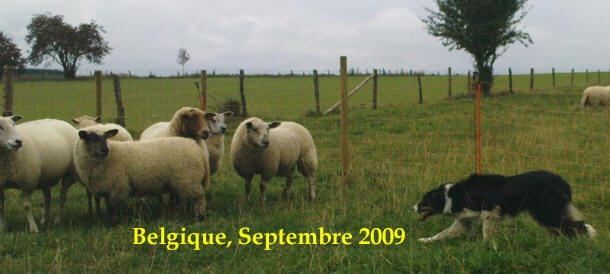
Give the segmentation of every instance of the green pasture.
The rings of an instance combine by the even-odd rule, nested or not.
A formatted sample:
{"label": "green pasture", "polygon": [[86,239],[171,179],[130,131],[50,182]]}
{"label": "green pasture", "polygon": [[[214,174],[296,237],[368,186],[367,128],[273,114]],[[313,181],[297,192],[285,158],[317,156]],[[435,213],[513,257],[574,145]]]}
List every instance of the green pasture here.
{"label": "green pasture", "polygon": [[[276,177],[267,187],[267,200],[264,206],[257,202],[245,204],[243,180],[233,171],[228,154],[208,191],[208,214],[203,222],[193,223],[191,216],[171,214],[154,199],[134,200],[131,214],[119,225],[109,226],[86,213],[87,204],[84,188],[77,184],[70,189],[63,222],[34,234],[27,231],[19,190],[7,190],[6,212],[9,231],[0,234],[0,264],[2,272],[191,272],[433,272],[438,273],[471,272],[485,273],[550,272],[602,273],[610,270],[610,156],[610,111],[601,107],[582,110],[579,105],[581,93],[586,84],[584,74],[575,74],[575,88],[570,88],[570,74],[558,74],[554,90],[550,74],[536,75],[534,92],[529,92],[529,75],[514,75],[515,94],[507,96],[508,76],[497,76],[493,96],[482,98],[482,170],[486,173],[513,174],[538,169],[545,169],[558,173],[571,183],[575,205],[599,234],[597,239],[552,237],[526,215],[504,222],[493,241],[485,242],[480,237],[421,244],[415,239],[435,235],[454,221],[447,217],[435,217],[420,223],[411,209],[424,192],[445,182],[463,179],[476,170],[474,101],[465,96],[467,78],[463,76],[453,76],[453,101],[447,101],[447,76],[422,76],[424,104],[418,104],[417,78],[402,76],[379,76],[379,110],[371,110],[372,80],[350,99],[349,128],[351,151],[351,177],[346,185],[340,184],[340,120],[337,114],[320,117],[305,114],[315,109],[312,77],[245,77],[245,89],[249,114],[269,120],[295,120],[310,129],[318,148],[317,199],[309,203],[306,180],[298,175],[287,201],[280,198],[285,180]],[[128,129],[137,137],[151,123],[170,119],[174,111],[185,105],[198,106],[195,79],[125,79],[121,80]],[[30,120],[50,117],[65,120],[85,114],[95,115],[95,87],[93,79],[72,81],[27,81],[15,83],[15,112]],[[328,232],[353,233],[352,245],[273,245],[269,251],[258,245],[238,245],[239,230],[247,226],[251,232],[316,232],[320,226]],[[165,245],[132,245],[134,226],[156,233],[162,227],[171,232],[204,233],[226,233],[233,246],[204,246],[197,252],[187,245],[170,252]],[[239,77],[209,77],[209,109],[216,110],[226,98],[239,99]],[[402,244],[359,245],[361,228],[403,228],[405,233]],[[322,112],[338,100],[338,77],[320,76],[320,97]],[[103,118],[111,122],[116,115],[112,83],[109,78],[103,81]],[[42,194],[34,195],[34,212],[38,221],[42,213]],[[230,120],[226,141],[227,151],[234,130],[241,118]],[[365,76],[349,77],[349,87],[357,85]],[[53,193],[53,213],[57,208],[58,188]],[[590,85],[597,81],[597,74],[589,73]],[[252,197],[259,197],[256,177]],[[607,72],[600,79],[607,80]]]}

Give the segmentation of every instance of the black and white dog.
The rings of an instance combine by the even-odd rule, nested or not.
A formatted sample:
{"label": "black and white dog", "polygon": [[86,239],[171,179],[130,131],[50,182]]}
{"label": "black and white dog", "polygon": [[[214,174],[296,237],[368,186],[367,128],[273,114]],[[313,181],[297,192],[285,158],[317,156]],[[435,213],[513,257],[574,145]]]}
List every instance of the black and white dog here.
{"label": "black and white dog", "polygon": [[467,179],[454,184],[448,183],[426,193],[421,202],[413,207],[415,212],[425,214],[418,220],[423,221],[430,216],[437,214],[453,216],[456,220],[450,227],[432,237],[417,239],[426,242],[461,236],[474,236],[474,229],[480,221],[482,222],[483,238],[488,239],[495,230],[495,225],[503,218],[507,216],[513,217],[524,211],[529,213],[537,222],[553,233],[571,236],[578,234],[584,234],[590,237],[594,237],[596,233],[592,226],[584,223],[579,212],[571,203],[571,189],[567,182],[559,175],[546,171],[534,171],[513,176],[491,175],[483,175],[473,174]]}

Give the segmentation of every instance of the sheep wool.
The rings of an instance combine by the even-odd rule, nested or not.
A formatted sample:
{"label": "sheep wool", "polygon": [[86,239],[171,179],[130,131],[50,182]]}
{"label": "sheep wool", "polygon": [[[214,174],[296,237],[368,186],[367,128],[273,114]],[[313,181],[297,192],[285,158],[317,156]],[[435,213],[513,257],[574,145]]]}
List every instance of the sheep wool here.
{"label": "sheep wool", "polygon": [[249,200],[252,179],[255,174],[261,174],[260,188],[262,201],[264,202],[265,184],[275,176],[286,177],[286,184],[283,195],[287,197],[292,183],[295,166],[309,180],[310,190],[310,199],[315,199],[315,178],[314,174],[317,167],[317,157],[316,148],[312,136],[305,127],[293,122],[277,122],[267,123],[259,118],[253,117],[244,121],[238,126],[231,143],[231,158],[234,169],[245,180],[246,200]]}
{"label": "sheep wool", "polygon": [[0,117],[0,231],[6,230],[6,222],[4,214],[4,189],[11,188],[20,189],[23,193],[23,203],[28,221],[30,231],[38,233],[38,228],[31,211],[32,207],[32,192],[37,189],[42,189],[44,198],[44,216],[41,222],[43,223],[50,220],[50,209],[51,195],[50,188],[62,180],[62,189],[59,208],[56,218],[56,223],[61,217],[65,197],[68,187],[78,180],[73,164],[72,149],[77,140],[76,129],[64,121],[49,119],[37,120],[15,125],[16,121],[20,120],[22,116],[13,116],[9,117]]}
{"label": "sheep wool", "polygon": [[[155,196],[165,193],[171,192],[184,199],[194,202],[196,220],[204,215],[205,211],[204,181],[206,177],[207,156],[194,140],[180,137],[170,137],[138,142],[122,142],[106,141],[116,133],[116,129],[104,132],[95,129],[79,130],[80,139],[76,144],[74,150],[74,160],[76,169],[84,184],[97,196],[106,197],[108,205],[113,209],[120,209],[125,206],[125,202],[131,195],[138,196]],[[119,216],[115,213],[114,220]]]}
{"label": "sheep wool", "polygon": [[593,86],[585,89],[582,96],[581,103],[581,107],[590,106],[594,107],[599,105],[606,106],[610,105],[610,86],[603,87],[601,86]]}
{"label": "sheep wool", "polygon": [[119,133],[110,140],[117,141],[132,141],[134,140],[131,134],[125,128],[120,125],[112,123],[108,123],[102,124],[100,116],[94,117],[84,115],[77,118],[73,118],[72,121],[75,125],[76,129],[81,129],[92,126],[98,126],[102,128],[107,130],[114,129],[118,129]]}

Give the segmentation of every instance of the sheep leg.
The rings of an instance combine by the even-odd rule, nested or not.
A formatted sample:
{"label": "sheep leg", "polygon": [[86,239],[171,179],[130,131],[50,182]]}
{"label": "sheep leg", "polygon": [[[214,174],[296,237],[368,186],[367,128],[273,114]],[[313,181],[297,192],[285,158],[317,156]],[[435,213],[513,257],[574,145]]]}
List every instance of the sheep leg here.
{"label": "sheep leg", "polygon": [[262,177],[261,180],[259,187],[261,196],[260,198],[261,204],[262,205],[264,206],[265,200],[265,195],[266,183],[271,179],[268,179],[264,177]]}
{"label": "sheep leg", "polygon": [[41,224],[46,224],[50,219],[50,211],[51,197],[51,193],[49,188],[41,190],[43,191],[44,200],[43,201],[44,214],[42,219],[41,220]]}
{"label": "sheep leg", "polygon": [[310,200],[312,201],[314,200],[316,195],[315,192],[315,178],[313,174],[310,174],[308,177],[309,181],[310,193]]}
{"label": "sheep leg", "polygon": [[65,203],[67,195],[68,188],[74,183],[74,180],[70,177],[64,177],[63,179],[62,177],[62,182],[60,194],[59,205],[57,214],[54,221],[55,224],[59,224],[61,221],[62,216]]}
{"label": "sheep leg", "polygon": [[245,201],[248,202],[250,201],[249,196],[250,196],[252,181],[252,177],[243,178],[245,179]]}
{"label": "sheep leg", "polygon": [[87,213],[89,214],[93,214],[92,199],[92,195],[90,191],[88,190],[86,190],[86,192],[88,203]]}
{"label": "sheep leg", "polygon": [[4,197],[4,189],[2,188],[0,188],[0,232],[2,232],[6,230],[6,222],[4,212],[4,204],[5,206]]}
{"label": "sheep leg", "polygon": [[29,228],[31,232],[39,232],[39,231],[32,213],[32,190],[24,190],[23,193],[23,204],[24,208],[28,221],[29,224]]}
{"label": "sheep leg", "polygon": [[96,195],[94,198],[95,202],[95,204],[96,216],[99,217],[101,216],[101,197],[100,197]]}
{"label": "sheep leg", "polygon": [[286,177],[286,184],[284,189],[283,196],[284,199],[288,199],[289,193],[292,183],[293,179],[292,175],[290,175]]}

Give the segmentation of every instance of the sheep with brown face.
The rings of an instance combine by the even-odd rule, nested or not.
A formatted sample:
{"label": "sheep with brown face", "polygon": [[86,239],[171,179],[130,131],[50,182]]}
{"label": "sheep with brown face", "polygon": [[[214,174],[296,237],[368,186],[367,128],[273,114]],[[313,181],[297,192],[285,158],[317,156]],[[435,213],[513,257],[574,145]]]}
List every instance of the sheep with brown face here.
{"label": "sheep with brown face", "polygon": [[233,137],[231,145],[231,158],[233,166],[238,174],[245,179],[246,201],[248,201],[251,188],[251,181],[255,174],[261,174],[260,190],[262,202],[265,198],[265,184],[276,176],[287,177],[283,195],[287,198],[292,183],[295,167],[308,178],[310,189],[310,200],[315,199],[315,178],[314,174],[317,167],[317,159],[316,148],[312,137],[306,128],[295,122],[274,122],[268,123],[255,117],[243,121],[238,127]]}
{"label": "sheep with brown face", "polygon": [[156,196],[166,193],[172,193],[184,200],[193,202],[194,209],[196,218],[202,217],[205,212],[205,199],[203,182],[208,176],[208,156],[193,139],[178,137],[168,137],[151,140],[134,142],[121,142],[107,141],[119,132],[115,129],[103,131],[92,128],[86,128],[78,132],[79,140],[74,147],[74,164],[83,184],[97,196],[106,197],[107,203],[115,221],[119,216],[117,210],[124,209],[127,199],[131,196]]}

